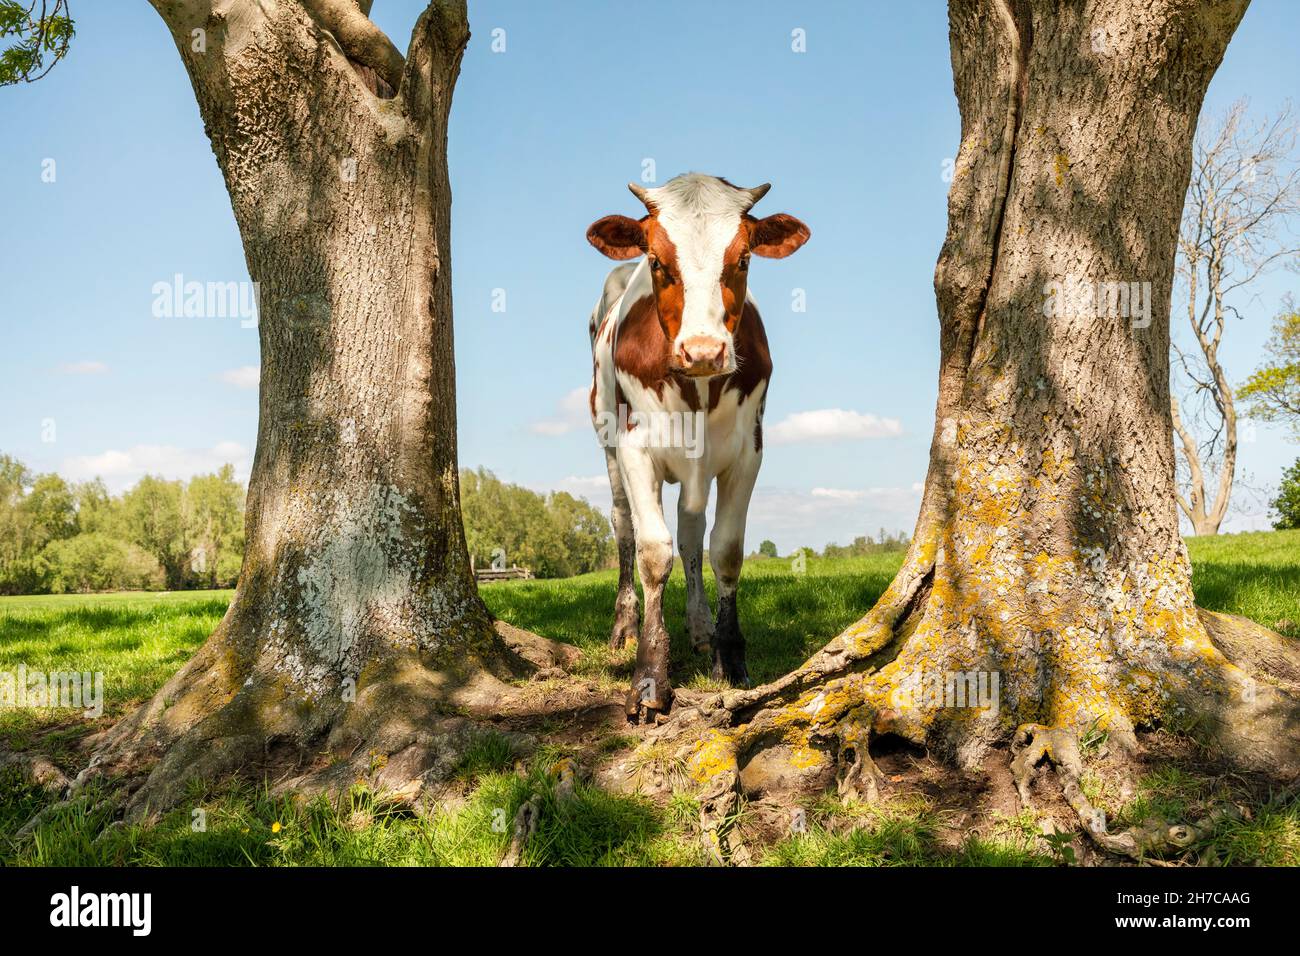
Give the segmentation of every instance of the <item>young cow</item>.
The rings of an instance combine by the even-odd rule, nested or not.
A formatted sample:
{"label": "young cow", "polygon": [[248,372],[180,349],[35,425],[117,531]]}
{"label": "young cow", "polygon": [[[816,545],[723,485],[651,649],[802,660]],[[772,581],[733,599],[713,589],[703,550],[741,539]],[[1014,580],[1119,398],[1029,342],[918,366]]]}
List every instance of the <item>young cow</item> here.
{"label": "young cow", "polygon": [[[762,416],[772,367],[763,325],[746,283],[751,255],[784,259],[807,241],[810,230],[800,221],[783,213],[756,220],[748,212],[771,186],[741,189],[719,178],[691,173],[652,189],[628,186],[648,210],[639,220],[613,214],[592,224],[586,236],[594,247],[613,260],[644,259],[613,269],[591,319],[593,362],[591,416],[605,448],[620,569],[611,646],[617,648],[638,631],[638,606],[632,570],[635,557],[646,599],[627,711],[630,718],[650,720],[670,706],[669,639],[663,620],[662,593],[673,564],[672,540],[663,516],[662,483],[680,483],[677,532],[687,583],[687,630],[694,649],[713,653],[713,678],[744,686],[749,682],[736,606],[736,590],[743,559],[746,513],[762,457]],[[705,512],[714,478],[718,483],[718,499],[709,550],[720,599],[714,623],[701,579]]]}

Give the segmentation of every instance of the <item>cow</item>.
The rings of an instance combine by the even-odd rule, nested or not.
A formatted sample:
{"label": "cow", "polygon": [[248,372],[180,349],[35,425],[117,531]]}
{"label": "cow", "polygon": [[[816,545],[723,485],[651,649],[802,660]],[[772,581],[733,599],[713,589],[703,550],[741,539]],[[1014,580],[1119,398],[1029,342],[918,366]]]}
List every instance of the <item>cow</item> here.
{"label": "cow", "polygon": [[[717,177],[688,172],[655,189],[628,184],[647,211],[640,219],[610,214],[591,224],[586,236],[591,245],[612,260],[630,260],[610,271],[588,327],[593,353],[591,417],[604,449],[613,502],[612,521],[619,555],[619,577],[610,647],[620,649],[630,635],[638,638],[636,660],[625,707],[630,722],[652,722],[670,708],[673,696],[669,678],[669,640],[661,598],[673,565],[673,543],[663,514],[662,483],[679,483],[677,537],[686,577],[688,637],[695,652],[712,653],[712,677],[735,686],[749,686],[744,643],[737,616],[737,587],[743,559],[746,514],[763,455],[762,420],[772,365],[762,320],[746,283],[751,256],[782,259],[800,248],[811,235],[805,223],[783,213],[755,219],[749,211],[769,191],[770,183],[745,190]],[[708,551],[719,594],[716,620],[712,619],[701,573],[706,509],[715,478],[719,491]],[[633,574],[634,561],[645,593],[644,621],[638,633],[638,601]]]}

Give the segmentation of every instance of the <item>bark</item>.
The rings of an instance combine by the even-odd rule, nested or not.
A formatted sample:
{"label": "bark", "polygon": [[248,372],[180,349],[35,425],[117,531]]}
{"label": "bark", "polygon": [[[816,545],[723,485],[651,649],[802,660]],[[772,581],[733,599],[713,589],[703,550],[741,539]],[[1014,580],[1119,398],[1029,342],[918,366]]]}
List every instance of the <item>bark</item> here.
{"label": "bark", "polygon": [[[993,744],[1013,743],[1025,774],[1042,759],[1056,759],[1065,785],[1071,768],[1060,743],[1092,727],[1104,728],[1115,746],[1134,745],[1136,728],[1198,720],[1218,745],[1243,765],[1282,774],[1297,772],[1296,707],[1267,668],[1235,668],[1215,645],[1193,602],[1188,557],[1178,530],[1169,394],[1169,303],[1177,235],[1200,102],[1247,3],[1170,0],[1063,5],[1051,0],[951,0],[951,55],[963,134],[949,200],[949,226],[934,278],[942,341],[936,420],[921,511],[905,565],[875,607],[793,673],[764,688],[729,692],[676,716],[649,745],[682,760],[700,786],[706,834],[720,856],[727,853],[725,824],[740,792],[773,796],[836,785],[845,796],[873,797],[880,782],[867,748],[871,738],[893,733],[976,767]],[[1151,283],[1150,323],[1052,301],[1072,282]],[[928,693],[954,674],[999,677],[997,707],[955,706]],[[1240,627],[1239,645],[1259,640]]]}
{"label": "bark", "polygon": [[[477,733],[470,716],[494,713],[505,678],[524,663],[499,635],[475,588],[459,517],[445,124],[468,30],[463,0],[437,0],[419,17],[406,58],[374,60],[382,35],[351,4],[349,30],[334,36],[341,4],[155,0],[183,58],[229,194],[252,278],[260,285],[261,415],[246,511],[246,555],[235,598],[222,623],[198,653],[154,698],[110,731],[81,780],[113,778],[131,795],[130,810],[161,809],[177,801],[188,781],[253,770],[276,775],[282,786],[302,790],[347,788],[359,777],[409,796],[454,760],[456,747]],[[377,97],[357,68],[369,57],[385,68],[397,88],[394,99]],[[206,51],[192,49],[193,29],[206,31]]]}

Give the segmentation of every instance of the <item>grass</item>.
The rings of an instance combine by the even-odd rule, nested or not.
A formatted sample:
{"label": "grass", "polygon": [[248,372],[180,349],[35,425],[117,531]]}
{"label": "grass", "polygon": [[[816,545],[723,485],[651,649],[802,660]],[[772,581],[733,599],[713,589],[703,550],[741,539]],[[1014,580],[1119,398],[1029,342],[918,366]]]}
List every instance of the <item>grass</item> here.
{"label": "grass", "polygon": [[[892,579],[902,560],[902,551],[859,558],[832,560],[809,558],[802,573],[796,573],[789,559],[752,559],[746,563],[742,577],[740,607],[741,625],[747,644],[748,668],[753,681],[766,682],[789,672],[872,605]],[[632,654],[611,652],[606,644],[612,624],[612,603],[618,572],[604,571],[569,579],[503,582],[486,585],[480,590],[490,609],[500,618],[540,634],[581,647],[584,653],[581,673],[592,678],[625,679]],[[673,678],[680,686],[722,689],[708,678],[710,663],[704,656],[692,654],[685,632],[685,586],[679,562],[664,592],[665,615],[672,638]],[[706,572],[706,588],[716,607],[716,592],[711,574]]]}
{"label": "grass", "polygon": [[[524,855],[528,865],[692,865],[704,862],[692,829],[699,810],[687,795],[660,806],[578,783],[570,800],[558,799],[549,770],[558,753],[545,748],[523,760],[504,738],[487,737],[466,756],[458,771],[467,797],[461,806],[427,817],[395,812],[359,789],[338,807],[322,801],[300,806],[243,785],[212,794],[196,791],[188,809],[175,811],[151,828],[113,826],[84,806],[63,807],[24,842],[13,837],[48,798],[24,786],[12,771],[0,775],[0,865],[493,865],[505,850],[515,811],[534,792],[543,803],[538,831]],[[206,638],[227,608],[230,591],[0,598],[0,673],[17,668],[104,673],[106,720],[119,716],[154,692]],[[760,863],[791,866],[888,865],[1050,865],[1054,858],[1031,815],[1000,820],[976,833],[952,837],[940,812],[921,800],[906,798],[875,807],[817,806],[810,812],[807,826],[765,850]],[[873,604],[901,563],[901,552],[844,560],[808,559],[802,574],[786,559],[753,560],[745,566],[740,606],[752,677],[762,682],[784,674]],[[1300,619],[1300,530],[1189,540],[1194,588],[1203,607],[1244,615],[1269,626]],[[491,611],[509,622],[584,649],[582,676],[615,686],[626,679],[632,654],[606,648],[616,573],[608,571],[560,581],[503,582],[482,587]],[[1300,802],[1257,801],[1246,819],[1223,822],[1194,852],[1215,862],[1300,866]],[[1137,794],[1118,811],[1122,822],[1136,822],[1152,814],[1190,814],[1229,794],[1223,783],[1169,766],[1140,781]],[[39,748],[72,769],[72,744],[97,724],[64,711],[0,710],[0,748]],[[679,570],[667,588],[665,603],[679,685],[711,687],[703,658],[689,653],[684,633],[685,590]],[[616,750],[632,743],[619,737],[610,743]]]}
{"label": "grass", "polygon": [[1292,622],[1286,633],[1300,638],[1300,530],[1244,533],[1187,539],[1193,567],[1193,586],[1199,604],[1208,609],[1239,614],[1271,627],[1281,621]]}
{"label": "grass", "polygon": [[[0,672],[13,673],[21,663],[30,672],[70,671],[105,675],[104,715],[115,718],[157,690],[196,650],[222,619],[233,591],[145,593],[0,598]],[[68,722],[68,712],[0,709],[0,747],[27,749],[34,734]],[[64,738],[85,730],[81,725]]]}
{"label": "grass", "polygon": [[1033,834],[1023,826],[999,824],[989,836],[969,835],[954,845],[943,839],[943,821],[927,799],[912,795],[875,805],[858,804],[847,807],[826,800],[815,808],[807,830],[772,845],[760,862],[766,866],[836,867],[853,866],[1050,866],[1051,859],[1034,841]]}

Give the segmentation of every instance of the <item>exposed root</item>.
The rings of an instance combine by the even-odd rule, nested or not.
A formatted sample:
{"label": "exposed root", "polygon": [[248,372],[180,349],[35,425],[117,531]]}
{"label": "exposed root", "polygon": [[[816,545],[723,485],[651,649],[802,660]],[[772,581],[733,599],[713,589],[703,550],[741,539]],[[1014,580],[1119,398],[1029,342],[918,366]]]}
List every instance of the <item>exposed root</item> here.
{"label": "exposed root", "polygon": [[[994,632],[992,646],[984,646],[980,629],[954,623],[946,592],[933,599],[929,574],[902,575],[875,610],[831,642],[796,671],[760,688],[728,691],[675,710],[671,718],[649,734],[641,749],[681,766],[701,801],[700,832],[713,861],[736,864],[746,854],[732,843],[731,824],[746,797],[787,801],[834,789],[845,800],[876,801],[885,783],[868,750],[871,741],[889,733],[934,750],[965,768],[977,767],[994,745],[1013,743],[1016,788],[1027,805],[1034,768],[1048,761],[1066,799],[1090,838],[1105,851],[1134,859],[1189,845],[1235,810],[1225,808],[1196,823],[1155,822],[1114,834],[1082,791],[1079,734],[1099,726],[1113,748],[1135,749],[1137,727],[1168,724],[1213,746],[1230,765],[1285,781],[1294,777],[1300,764],[1299,649],[1296,643],[1243,620],[1202,612],[1200,621],[1161,612],[1150,623],[1166,629],[1111,638],[1115,644],[1071,643],[1050,634],[1024,646]],[[928,702],[914,680],[917,674],[985,671],[1002,671],[1002,701]],[[672,775],[631,770],[627,786],[636,789],[671,789]],[[1230,648],[1237,665],[1223,655]]]}
{"label": "exposed root", "polygon": [[152,820],[186,800],[194,783],[215,784],[230,777],[265,781],[272,794],[339,796],[360,783],[393,804],[413,806],[437,802],[453,778],[464,754],[486,734],[504,734],[518,750],[530,749],[535,742],[528,734],[501,730],[498,722],[524,720],[539,714],[583,709],[606,700],[587,684],[564,679],[580,652],[499,622],[496,631],[511,661],[509,676],[547,675],[546,685],[508,683],[483,666],[429,666],[418,653],[387,653],[335,695],[310,696],[274,667],[237,668],[219,640],[213,638],[154,699],[92,741],[93,756],[77,778],[49,777],[68,801],[93,795],[96,804],[129,821]]}
{"label": "exposed root", "polygon": [[[536,792],[519,807],[514,818],[511,841],[499,864],[500,867],[516,867],[520,864],[528,844],[535,834],[539,824],[543,809],[542,793]],[[557,762],[550,770],[550,775],[555,778],[554,791],[555,801],[561,806],[573,799],[576,782],[576,770],[571,759],[566,758]]]}
{"label": "exposed root", "polygon": [[1085,833],[1102,849],[1113,854],[1137,860],[1185,849],[1208,835],[1223,821],[1240,818],[1243,812],[1236,806],[1221,806],[1194,823],[1151,819],[1119,833],[1109,833],[1105,812],[1093,806],[1084,793],[1081,783],[1083,768],[1077,735],[1065,728],[1026,724],[1017,729],[1013,743],[1012,772],[1023,806],[1031,809],[1030,787],[1040,762],[1047,761],[1053,769],[1067,803],[1075,813]]}
{"label": "exposed root", "polygon": [[61,769],[40,754],[0,752],[0,771],[11,768],[16,769],[24,780],[49,793],[59,794],[65,791],[71,782]]}
{"label": "exposed root", "polygon": [[521,805],[517,811],[513,822],[512,839],[499,865],[503,867],[517,867],[521,861],[525,847],[536,831],[541,809],[541,797],[535,794]]}
{"label": "exposed root", "polygon": [[738,841],[733,824],[740,810],[740,792],[736,776],[728,771],[715,776],[699,794],[700,812],[699,820],[701,840],[708,859],[713,865],[726,865],[739,861],[735,859],[737,851],[741,851],[742,857],[746,855]]}

